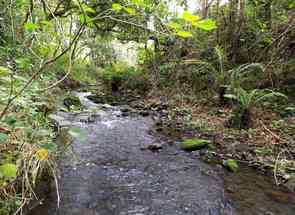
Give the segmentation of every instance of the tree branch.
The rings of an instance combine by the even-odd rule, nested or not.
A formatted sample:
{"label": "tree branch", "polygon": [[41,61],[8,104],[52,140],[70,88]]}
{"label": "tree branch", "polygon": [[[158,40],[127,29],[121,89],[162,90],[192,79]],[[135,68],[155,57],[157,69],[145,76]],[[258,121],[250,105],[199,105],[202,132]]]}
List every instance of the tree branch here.
{"label": "tree branch", "polygon": [[34,81],[44,70],[47,66],[55,62],[69,51],[75,43],[80,37],[81,36],[85,26],[84,24],[82,25],[81,25],[72,41],[70,42],[69,46],[56,56],[48,60],[40,66],[40,67],[32,76],[27,82],[13,97],[9,99],[5,107],[1,113],[0,116],[0,120],[2,119],[9,109],[14,100],[20,96]]}

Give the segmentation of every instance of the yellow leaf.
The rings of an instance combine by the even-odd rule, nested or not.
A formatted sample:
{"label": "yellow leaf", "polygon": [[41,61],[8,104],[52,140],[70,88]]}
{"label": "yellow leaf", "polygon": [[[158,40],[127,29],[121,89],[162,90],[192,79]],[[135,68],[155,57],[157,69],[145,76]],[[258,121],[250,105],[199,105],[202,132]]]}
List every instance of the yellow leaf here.
{"label": "yellow leaf", "polygon": [[127,13],[131,15],[135,15],[136,13],[136,12],[134,8],[127,7],[123,9],[127,12]]}
{"label": "yellow leaf", "polygon": [[184,11],[183,15],[182,16],[183,19],[188,22],[197,22],[195,21],[199,20],[199,16],[193,15],[187,11]]}
{"label": "yellow leaf", "polygon": [[184,38],[188,38],[193,37],[193,34],[191,32],[185,31],[179,31],[175,34],[178,36]]}
{"label": "yellow leaf", "polygon": [[210,19],[204,19],[206,20],[202,20],[198,22],[193,23],[193,26],[201,29],[207,31],[211,31],[217,28],[216,22],[214,20]]}
{"label": "yellow leaf", "polygon": [[112,5],[112,9],[116,11],[119,11],[123,8],[122,5],[121,5],[117,3],[113,3]]}
{"label": "yellow leaf", "polygon": [[175,30],[177,30],[181,29],[181,25],[175,22],[171,22],[167,24],[167,26]]}
{"label": "yellow leaf", "polygon": [[39,149],[36,153],[37,159],[41,161],[46,160],[49,156],[49,151],[47,149],[41,148],[43,149]]}
{"label": "yellow leaf", "polygon": [[6,67],[0,66],[0,76],[6,76],[12,73],[12,71]]}

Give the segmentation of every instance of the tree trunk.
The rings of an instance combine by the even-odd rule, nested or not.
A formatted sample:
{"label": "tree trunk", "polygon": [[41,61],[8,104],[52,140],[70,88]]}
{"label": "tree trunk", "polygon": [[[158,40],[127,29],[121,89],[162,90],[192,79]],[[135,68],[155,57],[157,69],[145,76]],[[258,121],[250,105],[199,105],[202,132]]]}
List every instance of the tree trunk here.
{"label": "tree trunk", "polygon": [[208,0],[202,0],[202,16],[203,18],[207,18],[208,14],[209,5],[208,4]]}
{"label": "tree trunk", "polygon": [[[216,20],[218,20],[220,15],[219,13],[220,5],[220,0],[217,0],[216,5]],[[217,44],[221,43],[220,42],[220,29],[219,26],[216,30],[216,36]]]}
{"label": "tree trunk", "polygon": [[220,86],[218,90],[218,94],[220,105],[224,106],[224,104],[225,106],[227,102],[225,97],[224,96],[226,92],[227,87],[225,86]]}
{"label": "tree trunk", "polygon": [[251,114],[250,110],[246,110],[242,108],[239,105],[235,107],[233,111],[233,116],[229,121],[229,123],[230,127],[234,128],[243,129],[247,129],[251,127]]}
{"label": "tree trunk", "polygon": [[265,3],[264,10],[264,17],[268,30],[271,30],[272,28],[272,1],[270,0],[269,1]]}
{"label": "tree trunk", "polygon": [[238,39],[236,34],[237,30],[237,16],[238,6],[239,0],[230,0],[229,9],[229,21],[227,33],[227,41],[229,42],[230,46],[231,47],[229,47],[231,51],[230,56],[232,63],[234,63],[236,62],[237,50],[237,45],[236,43],[237,39]]}

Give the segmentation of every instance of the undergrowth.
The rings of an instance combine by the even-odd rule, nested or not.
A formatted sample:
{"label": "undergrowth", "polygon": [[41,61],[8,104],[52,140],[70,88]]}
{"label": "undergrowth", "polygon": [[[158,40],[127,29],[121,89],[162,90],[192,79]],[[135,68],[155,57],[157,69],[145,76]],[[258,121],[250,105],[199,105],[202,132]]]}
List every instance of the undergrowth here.
{"label": "undergrowth", "polygon": [[[34,192],[37,182],[41,179],[43,174],[50,175],[55,179],[56,158],[58,151],[56,144],[54,142],[55,134],[47,117],[48,113],[54,110],[55,106],[54,101],[55,97],[54,95],[57,91],[48,92],[44,94],[40,94],[39,90],[42,86],[40,82],[35,82],[32,87],[23,94],[23,96],[18,98],[10,109],[8,113],[4,116],[0,122],[0,214],[4,215],[21,213],[30,200],[38,198]],[[7,91],[1,90],[1,98],[0,109],[3,110],[9,96]],[[23,76],[24,82],[27,78]]]}

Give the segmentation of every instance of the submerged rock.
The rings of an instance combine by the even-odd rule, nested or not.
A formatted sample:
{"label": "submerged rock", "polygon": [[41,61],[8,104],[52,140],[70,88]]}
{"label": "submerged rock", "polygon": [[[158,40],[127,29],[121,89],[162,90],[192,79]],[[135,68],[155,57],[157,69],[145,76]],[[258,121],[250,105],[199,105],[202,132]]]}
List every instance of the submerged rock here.
{"label": "submerged rock", "polygon": [[155,152],[161,150],[163,147],[163,145],[159,143],[153,143],[155,144],[151,144],[146,147],[140,149],[145,150],[149,150],[153,152]]}
{"label": "submerged rock", "polygon": [[182,145],[180,145],[183,150],[190,151],[199,150],[204,148],[208,146],[211,142],[210,140],[202,139],[188,139],[184,140],[181,144]]}
{"label": "submerged rock", "polygon": [[122,111],[120,112],[126,112],[124,113],[128,112],[131,112],[132,110],[132,108],[131,107],[127,105],[122,105],[124,106],[121,106],[120,110]]}
{"label": "submerged rock", "polygon": [[139,112],[140,115],[146,117],[144,116],[149,116],[150,112],[149,114],[149,111],[148,111],[143,110]]}

